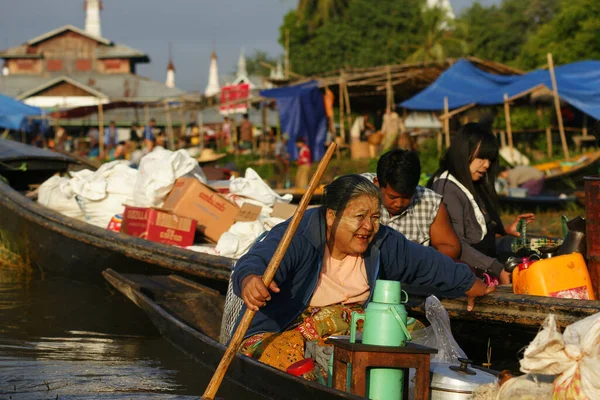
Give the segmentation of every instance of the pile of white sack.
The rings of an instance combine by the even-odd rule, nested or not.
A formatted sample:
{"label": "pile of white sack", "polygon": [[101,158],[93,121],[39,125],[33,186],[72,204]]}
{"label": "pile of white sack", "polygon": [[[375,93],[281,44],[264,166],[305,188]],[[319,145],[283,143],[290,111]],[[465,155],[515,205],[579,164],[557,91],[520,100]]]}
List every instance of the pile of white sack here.
{"label": "pile of white sack", "polygon": [[54,176],[42,184],[39,189],[38,202],[43,205],[67,216],[82,220],[99,227],[106,228],[113,215],[124,213],[124,204],[143,207],[160,207],[173,186],[177,178],[189,174],[206,183],[206,179],[196,160],[192,158],[183,150],[174,152],[161,149],[150,153],[143,158],[138,169],[131,168],[128,161],[119,160],[103,164],[97,171],[83,170],[70,173],[71,178]]}
{"label": "pile of white sack", "polygon": [[[114,215],[124,213],[124,204],[141,207],[161,207],[178,178],[185,176],[192,176],[204,183],[208,182],[198,162],[184,150],[172,151],[160,149],[148,154],[142,158],[138,169],[130,168],[128,161],[115,161],[104,164],[96,171],[84,170],[70,173],[71,178],[65,177],[53,176],[39,187],[38,203],[63,214],[105,229]],[[187,247],[191,250],[237,258],[246,253],[259,236],[284,220],[270,217],[273,205],[277,202],[290,203],[292,195],[280,196],[271,189],[254,170],[248,168],[244,177],[231,179],[230,192],[226,197],[240,207],[247,202],[262,207],[262,211],[257,221],[236,223],[222,235],[216,246],[198,245]]]}

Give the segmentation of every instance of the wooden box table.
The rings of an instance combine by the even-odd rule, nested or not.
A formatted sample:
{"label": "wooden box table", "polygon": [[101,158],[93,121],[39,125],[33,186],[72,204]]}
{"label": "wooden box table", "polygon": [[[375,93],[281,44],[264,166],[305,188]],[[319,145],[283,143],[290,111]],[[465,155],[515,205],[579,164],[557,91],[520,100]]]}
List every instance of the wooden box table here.
{"label": "wooden box table", "polygon": [[430,354],[437,354],[437,349],[407,342],[406,346],[384,346],[368,345],[360,343],[352,343],[347,339],[329,339],[326,343],[334,345],[333,384],[333,388],[344,391],[346,390],[347,376],[347,365],[351,363],[350,391],[354,394],[366,396],[367,368],[396,368],[404,370],[404,383],[403,398],[408,399],[408,368],[416,368],[416,375],[414,400],[427,400],[429,396],[430,376]]}

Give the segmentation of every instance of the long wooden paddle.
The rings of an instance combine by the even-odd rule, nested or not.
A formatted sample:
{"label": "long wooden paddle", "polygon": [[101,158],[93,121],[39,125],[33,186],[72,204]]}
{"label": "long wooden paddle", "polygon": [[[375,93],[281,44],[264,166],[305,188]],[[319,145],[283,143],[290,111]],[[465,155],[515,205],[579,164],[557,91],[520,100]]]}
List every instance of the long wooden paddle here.
{"label": "long wooden paddle", "polygon": [[[332,142],[328,148],[309,184],[308,188],[304,194],[283,236],[262,278],[263,282],[267,288],[273,280],[281,261],[285,254],[288,248],[313,194],[335,151],[336,143]],[[247,308],[236,330],[224,355],[221,360],[202,397],[204,400],[213,400],[220,386],[229,366],[240,346],[256,312]]]}

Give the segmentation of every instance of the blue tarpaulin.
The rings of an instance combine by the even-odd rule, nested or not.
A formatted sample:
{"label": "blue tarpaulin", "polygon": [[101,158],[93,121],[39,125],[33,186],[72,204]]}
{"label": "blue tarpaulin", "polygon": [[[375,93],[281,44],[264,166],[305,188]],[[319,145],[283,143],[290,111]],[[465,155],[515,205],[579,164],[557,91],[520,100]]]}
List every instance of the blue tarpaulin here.
{"label": "blue tarpaulin", "polygon": [[37,107],[30,106],[26,104],[7,96],[0,94],[0,128],[15,130],[22,130],[29,131],[30,125],[27,117],[38,116],[42,116],[42,110]]}
{"label": "blue tarpaulin", "polygon": [[[544,85],[551,90],[552,86],[549,70],[538,70],[522,75],[502,76],[484,72],[465,60],[460,60],[447,70],[431,85],[410,99],[397,105],[409,109],[429,111],[444,110],[444,97],[448,98],[449,109],[453,109],[474,103],[480,105],[494,105],[503,104],[505,93],[509,98],[516,96],[540,85]],[[574,107],[596,119],[600,119],[600,61],[583,61],[556,67],[555,71],[559,95],[562,99]]]}
{"label": "blue tarpaulin", "polygon": [[288,87],[264,90],[259,93],[263,97],[275,99],[280,119],[281,132],[289,134],[288,150],[292,159],[298,159],[298,150],[295,144],[296,137],[304,137],[311,150],[313,162],[320,160],[324,154],[324,144],[326,139],[328,122],[324,105],[323,96],[319,90],[316,80],[302,84]]}

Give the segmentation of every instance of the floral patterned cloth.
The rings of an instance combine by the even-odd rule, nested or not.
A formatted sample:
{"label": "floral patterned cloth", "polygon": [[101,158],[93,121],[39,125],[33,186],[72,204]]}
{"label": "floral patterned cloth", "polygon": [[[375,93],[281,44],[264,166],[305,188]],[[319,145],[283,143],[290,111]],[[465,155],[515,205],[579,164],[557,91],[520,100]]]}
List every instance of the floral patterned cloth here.
{"label": "floral patterned cloth", "polygon": [[[351,315],[355,311],[363,313],[362,304],[337,304],[324,307],[308,307],[288,330],[280,333],[266,332],[254,335],[245,340],[239,350],[242,354],[284,371],[292,364],[305,358],[305,341],[311,341],[320,346],[325,346],[325,340],[332,335],[349,335]],[[359,321],[358,331],[362,331],[362,321]]]}

